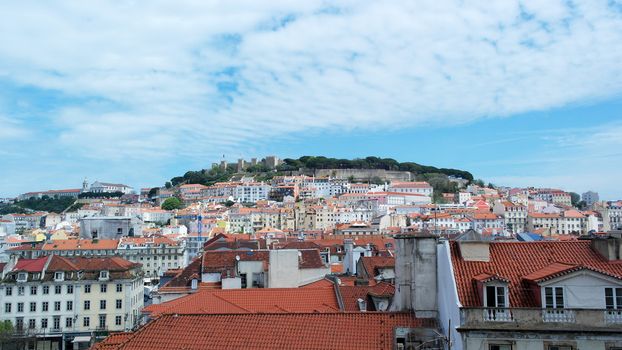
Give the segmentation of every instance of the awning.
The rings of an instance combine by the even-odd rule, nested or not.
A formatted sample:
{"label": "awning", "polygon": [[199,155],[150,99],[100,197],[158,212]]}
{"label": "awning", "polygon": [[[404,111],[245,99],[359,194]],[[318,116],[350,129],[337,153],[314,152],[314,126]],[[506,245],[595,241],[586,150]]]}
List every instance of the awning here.
{"label": "awning", "polygon": [[91,341],[91,336],[77,336],[73,339],[72,343],[76,343],[89,342]]}

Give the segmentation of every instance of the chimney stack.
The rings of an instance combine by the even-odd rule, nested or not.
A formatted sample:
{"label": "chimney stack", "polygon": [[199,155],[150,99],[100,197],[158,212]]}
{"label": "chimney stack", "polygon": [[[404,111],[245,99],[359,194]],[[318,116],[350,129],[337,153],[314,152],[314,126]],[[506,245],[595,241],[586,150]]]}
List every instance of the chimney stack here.
{"label": "chimney stack", "polygon": [[415,235],[395,235],[396,246],[395,253],[395,285],[396,289],[390,311],[413,311],[417,317],[436,317],[438,308],[437,301],[437,237],[429,234],[419,233]]}
{"label": "chimney stack", "polygon": [[353,251],[353,243],[352,239],[344,239],[344,245],[345,255],[343,261],[343,269],[346,274],[356,274],[356,264],[354,260]]}

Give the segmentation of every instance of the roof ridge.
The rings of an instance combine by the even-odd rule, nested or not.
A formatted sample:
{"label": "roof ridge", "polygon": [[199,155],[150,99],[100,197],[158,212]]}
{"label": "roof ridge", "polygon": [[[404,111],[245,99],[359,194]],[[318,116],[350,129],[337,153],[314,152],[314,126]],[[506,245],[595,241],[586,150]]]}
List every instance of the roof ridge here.
{"label": "roof ridge", "polygon": [[241,309],[249,313],[253,313],[252,311],[238,305],[218,295],[220,293],[216,292],[212,292],[212,295],[221,300],[232,305]]}

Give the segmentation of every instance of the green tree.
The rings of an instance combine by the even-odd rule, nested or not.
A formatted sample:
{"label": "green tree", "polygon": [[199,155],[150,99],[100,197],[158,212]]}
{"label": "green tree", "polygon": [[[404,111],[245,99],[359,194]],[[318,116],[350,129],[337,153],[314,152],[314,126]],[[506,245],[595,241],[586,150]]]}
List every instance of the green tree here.
{"label": "green tree", "polygon": [[10,339],[11,337],[14,332],[14,328],[12,322],[8,320],[6,320],[0,322],[0,344]]}
{"label": "green tree", "polygon": [[182,203],[180,199],[176,197],[168,197],[162,204],[161,208],[165,210],[170,210],[179,209],[182,207]]}
{"label": "green tree", "polygon": [[234,205],[236,203],[230,200],[228,200],[224,203],[226,207],[230,207]]}
{"label": "green tree", "polygon": [[165,184],[165,188],[168,189],[172,188],[172,183],[169,181],[168,180]]}
{"label": "green tree", "polygon": [[571,192],[569,193],[571,197],[571,202],[572,206],[577,206],[577,205],[581,200],[581,199],[580,195],[574,192]]}

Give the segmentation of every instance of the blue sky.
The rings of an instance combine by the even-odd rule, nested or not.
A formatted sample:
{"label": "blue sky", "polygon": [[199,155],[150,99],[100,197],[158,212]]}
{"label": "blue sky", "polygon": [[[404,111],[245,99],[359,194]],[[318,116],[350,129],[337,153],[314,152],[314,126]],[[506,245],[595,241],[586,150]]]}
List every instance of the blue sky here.
{"label": "blue sky", "polygon": [[232,161],[240,157],[322,155],[340,157],[380,156],[472,171],[475,176],[500,185],[557,187],[578,192],[597,189],[606,200],[622,198],[622,34],[622,2],[618,0],[465,2],[461,1],[276,1],[231,1],[224,2],[198,1],[136,3],[99,1],[87,3],[22,1],[4,5],[0,19],[0,196],[13,196],[26,191],[78,187],[84,177],[142,187],[155,186],[188,170],[204,168],[224,154]]}

